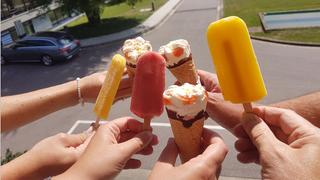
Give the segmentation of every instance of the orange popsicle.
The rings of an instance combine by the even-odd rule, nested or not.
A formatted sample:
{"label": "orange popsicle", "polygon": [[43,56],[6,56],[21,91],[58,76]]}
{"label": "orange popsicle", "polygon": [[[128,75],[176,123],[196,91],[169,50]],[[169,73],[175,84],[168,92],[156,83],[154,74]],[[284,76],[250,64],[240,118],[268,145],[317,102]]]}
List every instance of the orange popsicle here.
{"label": "orange popsicle", "polygon": [[254,50],[252,46],[248,30],[244,21],[238,17],[232,16],[217,21],[210,24],[207,31],[207,35],[208,45],[211,53],[218,77],[221,88],[223,93],[224,99],[236,103],[250,104],[250,103],[261,99],[267,95],[267,93]]}

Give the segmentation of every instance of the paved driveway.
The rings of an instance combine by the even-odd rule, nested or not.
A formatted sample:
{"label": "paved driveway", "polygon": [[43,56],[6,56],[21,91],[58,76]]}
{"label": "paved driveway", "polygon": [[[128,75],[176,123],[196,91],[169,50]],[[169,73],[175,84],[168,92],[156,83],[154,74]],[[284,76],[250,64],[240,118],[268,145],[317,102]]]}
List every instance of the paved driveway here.
{"label": "paved driveway", "polygon": [[[269,95],[261,102],[267,104],[309,93],[320,89],[320,78],[319,74],[320,60],[320,48],[314,47],[305,47],[282,45],[256,41],[252,41],[255,48],[266,83]],[[117,42],[110,44],[84,49],[78,57],[68,62],[58,64],[52,67],[46,67],[36,64],[10,64],[2,68],[1,77],[1,85],[2,95],[7,95],[21,93],[58,84],[99,71],[106,69],[107,64],[111,56],[117,52],[121,46],[122,42]],[[184,38],[190,41],[197,68],[213,72],[214,70],[206,43],[205,32],[209,23],[216,20],[217,10],[217,1],[213,0],[201,0],[196,3],[192,0],[184,0],[175,13],[166,21],[156,29],[144,35],[145,38],[151,41],[155,50],[169,41],[180,38]],[[87,104],[83,107],[77,106],[65,109],[47,116],[36,122],[32,123],[6,135],[2,134],[2,155],[6,148],[10,148],[16,151],[21,151],[27,149],[40,140],[48,136],[53,135],[59,132],[67,132],[72,125],[78,120],[91,120],[96,118],[92,112],[93,105]],[[236,153],[233,148],[234,137],[224,130],[218,129],[216,131],[222,135],[228,145],[230,152],[224,164],[222,175],[227,176],[246,177],[259,178],[259,168],[255,165],[243,165],[237,162],[235,157]],[[171,133],[168,127],[156,126],[155,131],[160,137],[161,142],[151,157],[143,159],[144,164],[142,168],[146,169],[150,169],[155,161]],[[115,104],[110,113],[110,120],[118,117],[132,115],[129,110],[130,99]],[[168,123],[165,113],[163,116],[154,119],[153,122]],[[167,71],[167,86],[173,83],[174,79],[171,74]],[[217,125],[213,120],[207,120],[206,125]]]}

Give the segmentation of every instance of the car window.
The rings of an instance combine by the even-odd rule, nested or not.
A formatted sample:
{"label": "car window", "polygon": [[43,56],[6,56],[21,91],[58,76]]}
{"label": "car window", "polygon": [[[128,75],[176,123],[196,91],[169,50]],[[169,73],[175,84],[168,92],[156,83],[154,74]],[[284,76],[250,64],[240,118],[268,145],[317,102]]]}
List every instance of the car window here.
{"label": "car window", "polygon": [[55,46],[52,42],[44,40],[39,40],[37,43],[41,46]]}
{"label": "car window", "polygon": [[44,40],[24,40],[26,41],[22,41],[18,43],[21,44],[25,47],[40,46],[55,46],[52,42]]}
{"label": "car window", "polygon": [[73,38],[69,36],[66,36],[60,39],[59,38],[59,42],[63,45],[66,45],[72,43],[73,39]]}

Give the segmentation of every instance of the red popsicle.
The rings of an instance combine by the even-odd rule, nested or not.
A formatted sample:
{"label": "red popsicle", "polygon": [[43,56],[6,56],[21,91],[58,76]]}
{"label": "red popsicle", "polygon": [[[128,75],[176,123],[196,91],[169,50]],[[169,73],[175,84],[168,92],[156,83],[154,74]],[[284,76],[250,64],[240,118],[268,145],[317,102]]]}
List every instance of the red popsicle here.
{"label": "red popsicle", "polygon": [[165,87],[165,59],[159,54],[155,52],[148,52],[139,57],[138,61],[135,75],[134,79],[132,97],[130,110],[136,115],[144,119],[144,129],[151,129],[150,124],[151,119],[155,116],[160,116],[163,111],[163,94]]}

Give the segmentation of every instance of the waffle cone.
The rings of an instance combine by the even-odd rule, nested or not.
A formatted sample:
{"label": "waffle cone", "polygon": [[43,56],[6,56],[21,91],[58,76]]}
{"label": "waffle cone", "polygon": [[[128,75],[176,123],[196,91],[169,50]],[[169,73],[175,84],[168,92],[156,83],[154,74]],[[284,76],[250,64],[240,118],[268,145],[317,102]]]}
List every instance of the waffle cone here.
{"label": "waffle cone", "polygon": [[200,154],[201,152],[201,139],[204,123],[205,117],[202,118],[194,122],[191,127],[188,128],[184,127],[182,122],[174,119],[169,118],[173,134],[174,134],[175,143],[177,144],[179,151],[179,155],[182,163],[184,163]]}
{"label": "waffle cone", "polygon": [[133,67],[128,65],[128,63],[126,66],[129,78],[132,79],[133,79],[135,75],[135,71],[137,69]]}
{"label": "waffle cone", "polygon": [[192,58],[191,59],[180,65],[176,67],[170,68],[169,69],[171,72],[177,79],[181,84],[188,83],[196,85],[198,80],[198,76],[196,70],[195,65]]}

